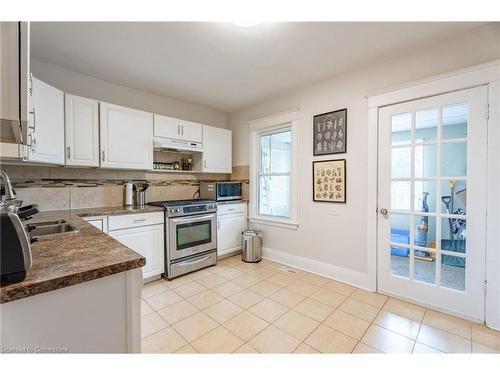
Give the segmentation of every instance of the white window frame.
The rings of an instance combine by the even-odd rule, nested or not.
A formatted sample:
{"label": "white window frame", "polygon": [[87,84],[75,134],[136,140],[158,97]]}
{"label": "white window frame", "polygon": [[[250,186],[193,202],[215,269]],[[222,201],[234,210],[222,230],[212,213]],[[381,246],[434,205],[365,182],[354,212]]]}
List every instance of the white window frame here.
{"label": "white window frame", "polygon": [[[249,219],[250,223],[263,224],[289,229],[297,229],[299,225],[297,214],[297,183],[298,179],[297,172],[297,154],[298,156],[297,136],[298,110],[294,110],[276,114],[255,120],[249,123],[250,135],[250,190],[249,213]],[[268,215],[260,215],[258,208],[258,179],[260,171],[260,135],[271,132],[285,128],[291,129],[291,157],[289,211],[290,215],[288,218]]]}

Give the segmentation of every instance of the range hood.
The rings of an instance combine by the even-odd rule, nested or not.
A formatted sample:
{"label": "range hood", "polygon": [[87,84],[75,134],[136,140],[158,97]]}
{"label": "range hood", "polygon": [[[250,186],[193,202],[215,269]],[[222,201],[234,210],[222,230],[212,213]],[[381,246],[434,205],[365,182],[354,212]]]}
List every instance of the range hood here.
{"label": "range hood", "polygon": [[201,152],[203,151],[203,147],[202,143],[175,139],[159,137],[154,137],[153,142],[153,146],[155,151],[178,151]]}

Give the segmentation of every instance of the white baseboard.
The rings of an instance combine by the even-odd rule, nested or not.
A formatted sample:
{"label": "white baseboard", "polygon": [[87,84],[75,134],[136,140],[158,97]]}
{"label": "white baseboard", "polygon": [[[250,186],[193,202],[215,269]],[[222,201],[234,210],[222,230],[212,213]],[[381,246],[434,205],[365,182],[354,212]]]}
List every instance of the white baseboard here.
{"label": "white baseboard", "polygon": [[374,291],[371,287],[368,275],[360,272],[336,266],[326,263],[303,257],[294,255],[278,250],[267,247],[263,247],[263,257],[270,260],[274,261],[309,272],[329,278],[367,290]]}

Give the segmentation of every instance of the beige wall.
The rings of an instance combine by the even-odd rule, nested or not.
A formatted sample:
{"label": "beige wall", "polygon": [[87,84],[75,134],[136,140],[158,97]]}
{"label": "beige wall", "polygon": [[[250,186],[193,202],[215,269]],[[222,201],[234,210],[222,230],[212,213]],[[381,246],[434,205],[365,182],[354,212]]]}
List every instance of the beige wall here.
{"label": "beige wall", "polygon": [[200,105],[194,104],[168,97],[158,95],[116,84],[63,68],[37,60],[31,60],[31,71],[35,77],[71,94],[87,97],[154,113],[176,117],[192,121],[199,122],[218,127],[227,128],[228,124],[225,112]]}
{"label": "beige wall", "polygon": [[[298,208],[300,225],[298,231],[266,226],[258,227],[264,231],[264,246],[290,254],[326,263],[339,271],[339,279],[344,270],[357,271],[362,274],[367,272],[366,220],[367,172],[367,155],[368,141],[367,137],[368,115],[366,93],[493,60],[500,59],[500,24],[491,24],[442,43],[424,48],[404,56],[385,56],[379,61],[367,62],[364,68],[338,75],[330,79],[277,96],[268,98],[250,107],[230,115],[229,124],[233,131],[233,164],[238,166],[249,164],[249,133],[247,123],[258,118],[291,109],[299,108],[298,137],[298,180]],[[312,119],[314,115],[342,108],[348,108],[348,152],[344,154],[312,158]],[[312,202],[312,161],[331,158],[347,158],[347,204],[316,203]]]}

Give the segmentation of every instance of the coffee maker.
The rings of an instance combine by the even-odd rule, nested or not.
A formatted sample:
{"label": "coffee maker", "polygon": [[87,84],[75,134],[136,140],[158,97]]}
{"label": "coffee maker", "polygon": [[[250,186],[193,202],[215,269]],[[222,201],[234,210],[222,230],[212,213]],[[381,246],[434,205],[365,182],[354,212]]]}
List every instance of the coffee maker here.
{"label": "coffee maker", "polygon": [[22,207],[22,201],[17,200],[8,176],[2,171],[0,171],[0,176],[4,183],[2,187],[0,205],[0,259],[1,283],[18,282],[24,280],[27,272],[32,266],[31,243],[32,241],[27,233],[22,221],[31,218],[34,214],[38,213],[38,209],[37,205],[30,205]]}

